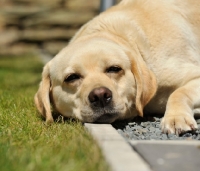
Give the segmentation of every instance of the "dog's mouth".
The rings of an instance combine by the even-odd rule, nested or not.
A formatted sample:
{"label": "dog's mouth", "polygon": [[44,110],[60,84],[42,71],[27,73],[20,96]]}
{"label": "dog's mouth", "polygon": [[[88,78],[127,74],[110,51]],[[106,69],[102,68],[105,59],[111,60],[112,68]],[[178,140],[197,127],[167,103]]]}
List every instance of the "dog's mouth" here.
{"label": "dog's mouth", "polygon": [[102,109],[94,110],[85,110],[81,112],[82,114],[82,118],[83,122],[96,123],[111,123],[115,121],[119,116],[120,114],[119,110],[114,110],[113,108],[111,109],[106,109],[100,108]]}

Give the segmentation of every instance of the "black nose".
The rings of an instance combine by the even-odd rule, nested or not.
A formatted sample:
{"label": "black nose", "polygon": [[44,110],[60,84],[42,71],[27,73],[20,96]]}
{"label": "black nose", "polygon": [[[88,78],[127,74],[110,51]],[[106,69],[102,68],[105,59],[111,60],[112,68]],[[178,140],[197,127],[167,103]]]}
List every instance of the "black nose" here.
{"label": "black nose", "polygon": [[91,91],[88,97],[89,100],[92,106],[97,107],[104,107],[108,105],[109,105],[112,100],[112,93],[108,88],[102,87],[98,87],[100,88],[96,88]]}

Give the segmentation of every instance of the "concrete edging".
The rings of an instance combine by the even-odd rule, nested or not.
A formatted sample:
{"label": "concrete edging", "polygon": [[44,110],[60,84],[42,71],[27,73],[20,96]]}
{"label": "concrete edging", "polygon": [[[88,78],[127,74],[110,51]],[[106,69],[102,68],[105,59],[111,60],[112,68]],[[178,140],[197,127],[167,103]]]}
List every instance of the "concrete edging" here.
{"label": "concrete edging", "polygon": [[110,124],[95,124],[85,123],[85,127],[91,134],[97,142],[102,150],[103,153],[112,171],[125,171],[123,170],[130,171],[134,171],[132,170],[141,171],[151,171],[150,167],[137,152],[135,152],[131,146],[125,140]]}

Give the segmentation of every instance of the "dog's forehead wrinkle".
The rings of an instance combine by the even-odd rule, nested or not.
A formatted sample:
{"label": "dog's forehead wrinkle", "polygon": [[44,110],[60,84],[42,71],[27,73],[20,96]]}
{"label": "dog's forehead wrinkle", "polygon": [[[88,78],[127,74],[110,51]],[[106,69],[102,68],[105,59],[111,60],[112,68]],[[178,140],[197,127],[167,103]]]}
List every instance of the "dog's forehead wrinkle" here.
{"label": "dog's forehead wrinkle", "polygon": [[[128,68],[130,67],[130,63],[128,59],[125,55],[121,53],[117,53],[113,51],[113,52],[106,53],[108,52],[97,52],[93,53],[91,52],[83,54],[80,55],[75,57],[71,60],[70,65],[74,67],[76,71],[98,71],[102,72],[106,71],[104,70],[111,66],[119,66],[123,68]],[[122,64],[122,57],[124,62]]]}

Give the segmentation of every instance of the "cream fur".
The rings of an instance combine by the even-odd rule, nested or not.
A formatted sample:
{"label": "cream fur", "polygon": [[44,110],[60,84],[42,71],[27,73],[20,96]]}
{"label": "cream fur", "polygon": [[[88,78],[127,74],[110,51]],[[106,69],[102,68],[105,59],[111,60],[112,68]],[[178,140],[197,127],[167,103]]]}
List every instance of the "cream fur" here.
{"label": "cream fur", "polygon": [[[196,129],[197,125],[194,119],[194,113],[199,111],[200,105],[200,12],[200,1],[196,0],[123,0],[121,3],[104,12],[83,26],[76,34],[66,48],[65,48],[45,66],[43,73],[43,79],[39,89],[35,97],[36,105],[40,112],[45,116],[47,121],[52,121],[52,115],[50,111],[49,96],[51,97],[54,108],[67,117],[74,117],[86,122],[97,122],[99,115],[112,114],[111,118],[104,121],[109,123],[119,119],[131,118],[144,113],[163,113],[164,117],[161,124],[162,131],[166,133],[174,133],[179,134],[185,131]],[[96,110],[91,109],[88,99],[88,94],[94,89],[100,87],[105,87],[112,91],[112,107]],[[79,74],[81,77],[72,82],[68,83],[64,82],[65,78],[74,73]],[[107,69],[112,66],[118,66],[123,69],[118,73],[106,73]]]}

